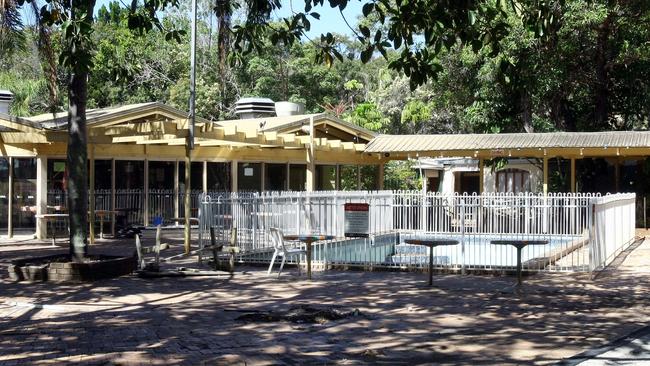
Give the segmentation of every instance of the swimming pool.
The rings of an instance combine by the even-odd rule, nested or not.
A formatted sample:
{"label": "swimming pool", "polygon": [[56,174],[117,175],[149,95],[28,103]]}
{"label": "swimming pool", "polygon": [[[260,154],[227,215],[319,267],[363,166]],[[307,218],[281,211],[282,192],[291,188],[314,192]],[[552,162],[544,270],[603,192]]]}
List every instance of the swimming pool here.
{"label": "swimming pool", "polygon": [[509,245],[494,245],[489,241],[510,239],[521,240],[547,240],[549,244],[527,246],[522,251],[522,262],[524,266],[533,269],[539,269],[575,252],[586,243],[586,237],[571,235],[545,235],[467,234],[463,235],[455,234],[414,234],[400,234],[399,242],[395,247],[395,252],[389,259],[390,263],[401,265],[424,265],[429,263],[428,247],[403,243],[408,239],[416,239],[429,238],[458,240],[460,244],[453,246],[442,246],[434,248],[434,265],[443,266],[488,268],[493,267],[507,268],[516,266],[517,257],[516,249]]}
{"label": "swimming pool", "polygon": [[[561,270],[583,270],[589,259],[585,237],[573,235],[526,235],[482,234],[468,233],[464,234],[410,233],[391,232],[364,238],[346,238],[317,242],[312,245],[312,264],[314,268],[323,267],[345,267],[403,269],[427,267],[429,262],[428,248],[424,246],[405,244],[405,240],[423,238],[451,239],[460,241],[458,245],[435,247],[434,252],[434,267],[440,269],[495,270],[510,270],[516,267],[516,249],[509,245],[498,245],[490,244],[491,240],[517,239],[522,240],[549,240],[548,244],[525,247],[522,251],[522,262],[525,270],[541,270],[546,269]],[[246,262],[259,262],[268,263],[273,251],[267,251],[240,255],[240,259]]]}

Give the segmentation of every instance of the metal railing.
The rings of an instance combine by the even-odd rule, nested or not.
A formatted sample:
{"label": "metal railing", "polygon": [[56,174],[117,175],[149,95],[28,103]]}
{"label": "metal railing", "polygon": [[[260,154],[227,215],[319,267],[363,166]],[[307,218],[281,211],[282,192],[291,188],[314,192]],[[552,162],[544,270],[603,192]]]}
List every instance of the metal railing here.
{"label": "metal railing", "polygon": [[[522,253],[524,269],[530,271],[587,271],[594,268],[590,263],[591,237],[592,225],[606,225],[606,221],[593,223],[593,207],[600,198],[599,194],[517,194],[449,195],[416,191],[329,192],[267,192],[251,194],[227,194],[216,197],[207,195],[202,198],[199,215],[201,236],[208,239],[210,227],[214,227],[218,241],[229,241],[232,228],[237,228],[237,243],[241,251],[238,259],[249,262],[266,262],[270,259],[271,247],[267,232],[270,227],[280,228],[287,234],[334,234],[338,239],[315,243],[312,260],[315,265],[373,266],[395,268],[421,267],[428,264],[428,248],[403,243],[405,239],[420,236],[434,236],[459,240],[459,245],[434,249],[434,263],[437,268],[496,270],[513,269],[516,263],[516,252],[513,247],[491,245],[490,240],[546,240],[549,244],[526,247]],[[344,205],[347,201],[369,203],[370,231],[369,238],[344,238]],[[606,199],[617,201],[630,200],[629,195],[611,195]],[[623,237],[634,231],[634,220],[631,219]]]}
{"label": "metal railing", "polygon": [[[95,210],[116,211],[115,217],[118,226],[139,225],[151,225],[157,216],[165,220],[184,215],[184,192],[178,192],[178,213],[176,213],[174,191],[170,189],[148,189],[148,199],[145,206],[145,191],[141,189],[115,189],[115,207],[113,207],[113,191],[108,188],[94,191],[95,203]],[[66,212],[67,202],[67,194],[61,190],[48,190],[47,197],[48,213]],[[197,217],[202,190],[192,190],[190,193],[192,217]],[[64,221],[54,223],[57,230],[65,230],[67,225]],[[144,222],[145,218],[144,212],[148,210],[148,222]]]}
{"label": "metal railing", "polygon": [[382,192],[355,192],[326,191],[322,192],[285,192],[239,193],[220,194],[216,196],[208,194],[202,198],[200,216],[200,230],[203,237],[209,237],[209,228],[214,226],[217,237],[222,241],[230,237],[230,231],[237,227],[237,240],[243,252],[266,251],[271,247],[268,229],[275,227],[287,234],[323,233],[340,237],[344,237],[344,204],[351,201],[368,203],[370,212],[370,229],[374,234],[393,231],[393,214],[392,193],[388,191]]}

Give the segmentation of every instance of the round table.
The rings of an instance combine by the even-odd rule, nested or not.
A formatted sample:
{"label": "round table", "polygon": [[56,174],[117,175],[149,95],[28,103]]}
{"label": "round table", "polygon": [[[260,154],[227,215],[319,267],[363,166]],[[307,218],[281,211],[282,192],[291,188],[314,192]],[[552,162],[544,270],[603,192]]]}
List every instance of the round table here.
{"label": "round table", "polygon": [[517,266],[516,270],[517,274],[517,285],[519,288],[522,284],[522,272],[521,253],[522,249],[528,245],[544,245],[548,244],[548,240],[522,240],[506,239],[504,240],[491,240],[490,243],[497,245],[510,245],[514,246],[517,250]]}
{"label": "round table", "polygon": [[433,271],[433,249],[437,246],[456,245],[460,242],[457,240],[438,238],[426,238],[422,239],[408,239],[404,240],[405,243],[410,244],[417,245],[421,245],[429,247],[429,278],[428,285],[432,287]]}
{"label": "round table", "polygon": [[332,235],[308,234],[304,234],[302,235],[284,235],[283,238],[284,240],[293,241],[298,241],[306,243],[307,255],[307,276],[310,281],[311,279],[311,251],[312,243],[318,241],[327,240],[331,240],[336,237]]}

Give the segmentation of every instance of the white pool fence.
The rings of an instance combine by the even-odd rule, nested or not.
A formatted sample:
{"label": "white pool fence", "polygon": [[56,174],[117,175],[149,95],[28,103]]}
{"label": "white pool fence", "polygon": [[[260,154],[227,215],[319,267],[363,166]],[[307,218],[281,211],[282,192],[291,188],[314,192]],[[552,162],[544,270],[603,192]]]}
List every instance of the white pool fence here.
{"label": "white pool fence", "polygon": [[[325,191],[311,192],[218,193],[202,195],[199,207],[201,246],[209,237],[209,229],[213,226],[218,241],[227,242],[233,229],[237,228],[237,244],[240,248],[239,261],[268,263],[272,250],[268,232],[270,228],[279,228],[286,234],[333,234],[337,239],[314,243],[312,258],[313,266],[326,268],[340,266],[387,268],[418,268],[428,265],[428,248],[404,243],[408,238],[429,237],[457,239],[459,245],[434,248],[434,264],[436,268],[458,270],[501,270],[514,268],[517,259],[514,247],[490,244],[494,239],[531,240],[546,240],[549,244],[529,246],[523,250],[524,269],[530,271],[596,271],[605,267],[634,240],[635,194],[617,194],[604,196],[589,194],[517,194],[449,195],[416,191]],[[369,236],[365,238],[345,238],[344,203],[367,203],[369,207]]]}

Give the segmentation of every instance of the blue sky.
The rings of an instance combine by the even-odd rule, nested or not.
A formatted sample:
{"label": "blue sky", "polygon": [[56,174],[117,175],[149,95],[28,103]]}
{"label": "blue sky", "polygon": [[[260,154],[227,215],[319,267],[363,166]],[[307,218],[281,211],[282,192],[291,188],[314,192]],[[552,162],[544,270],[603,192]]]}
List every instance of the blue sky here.
{"label": "blue sky", "polygon": [[[324,34],[328,32],[343,34],[353,37],[353,33],[346,24],[337,7],[332,9],[327,3],[323,6],[311,10],[320,14],[320,20],[310,18],[312,29],[306,35],[315,40],[320,34]],[[357,0],[351,0],[343,12],[351,27],[356,27],[357,18],[362,12],[362,7],[365,2]],[[292,3],[296,11],[300,11],[304,10],[304,2],[299,0],[295,1],[286,0],[282,0],[283,6],[281,10],[275,14],[276,18],[288,16],[291,12],[290,7]],[[29,8],[25,7],[22,12],[23,20],[25,24],[34,24],[34,19],[33,14]],[[95,9],[96,11],[114,0],[97,0]],[[127,3],[131,0],[122,0],[121,4]],[[189,4],[189,0],[183,0]]]}
{"label": "blue sky", "polygon": [[[312,10],[320,14],[320,20],[311,20],[312,29],[308,34],[309,37],[317,36],[328,32],[352,35],[353,33],[346,24],[340,13],[338,8],[331,8],[326,1],[324,6],[316,8]],[[351,0],[343,12],[350,26],[355,27],[357,22],[357,18],[361,13],[364,2],[356,0]],[[290,14],[289,5],[289,1],[283,0],[283,7],[280,16],[286,16]],[[297,0],[294,4],[294,10],[304,10],[304,2]]]}
{"label": "blue sky", "polygon": [[[320,14],[320,20],[310,19],[312,28],[308,35],[310,37],[315,37],[328,32],[338,33],[352,35],[352,32],[345,23],[339,12],[338,8],[331,8],[326,2],[325,6],[316,8],[312,10]],[[357,0],[351,0],[343,12],[350,25],[354,27],[356,24],[356,19],[361,13],[364,2]],[[299,0],[294,1],[282,0],[283,6],[280,12],[275,15],[278,17],[287,17],[290,13],[290,7],[292,3],[295,11],[300,11],[304,10],[304,2]],[[114,0],[97,0],[96,9],[100,9],[102,5],[109,3]],[[183,0],[189,4],[191,0]]]}
{"label": "blue sky", "polygon": [[[327,3],[322,7],[318,7],[311,10],[320,14],[320,20],[310,19],[312,27],[311,31],[307,35],[312,39],[328,32],[353,35],[352,31],[349,29],[337,8],[331,8]],[[356,19],[361,13],[364,2],[357,0],[350,0],[350,1],[343,13],[352,27],[356,26]],[[288,0],[282,0],[283,6],[281,10],[274,15],[277,17],[284,17],[289,16],[291,4],[293,4],[295,10],[298,11],[304,10],[304,2],[299,0],[294,1]],[[26,24],[33,24],[34,20],[30,9],[23,9],[23,19]],[[96,11],[113,0],[97,0],[95,9]],[[121,0],[122,4],[131,2],[129,0]],[[190,0],[182,0],[189,4]]]}

